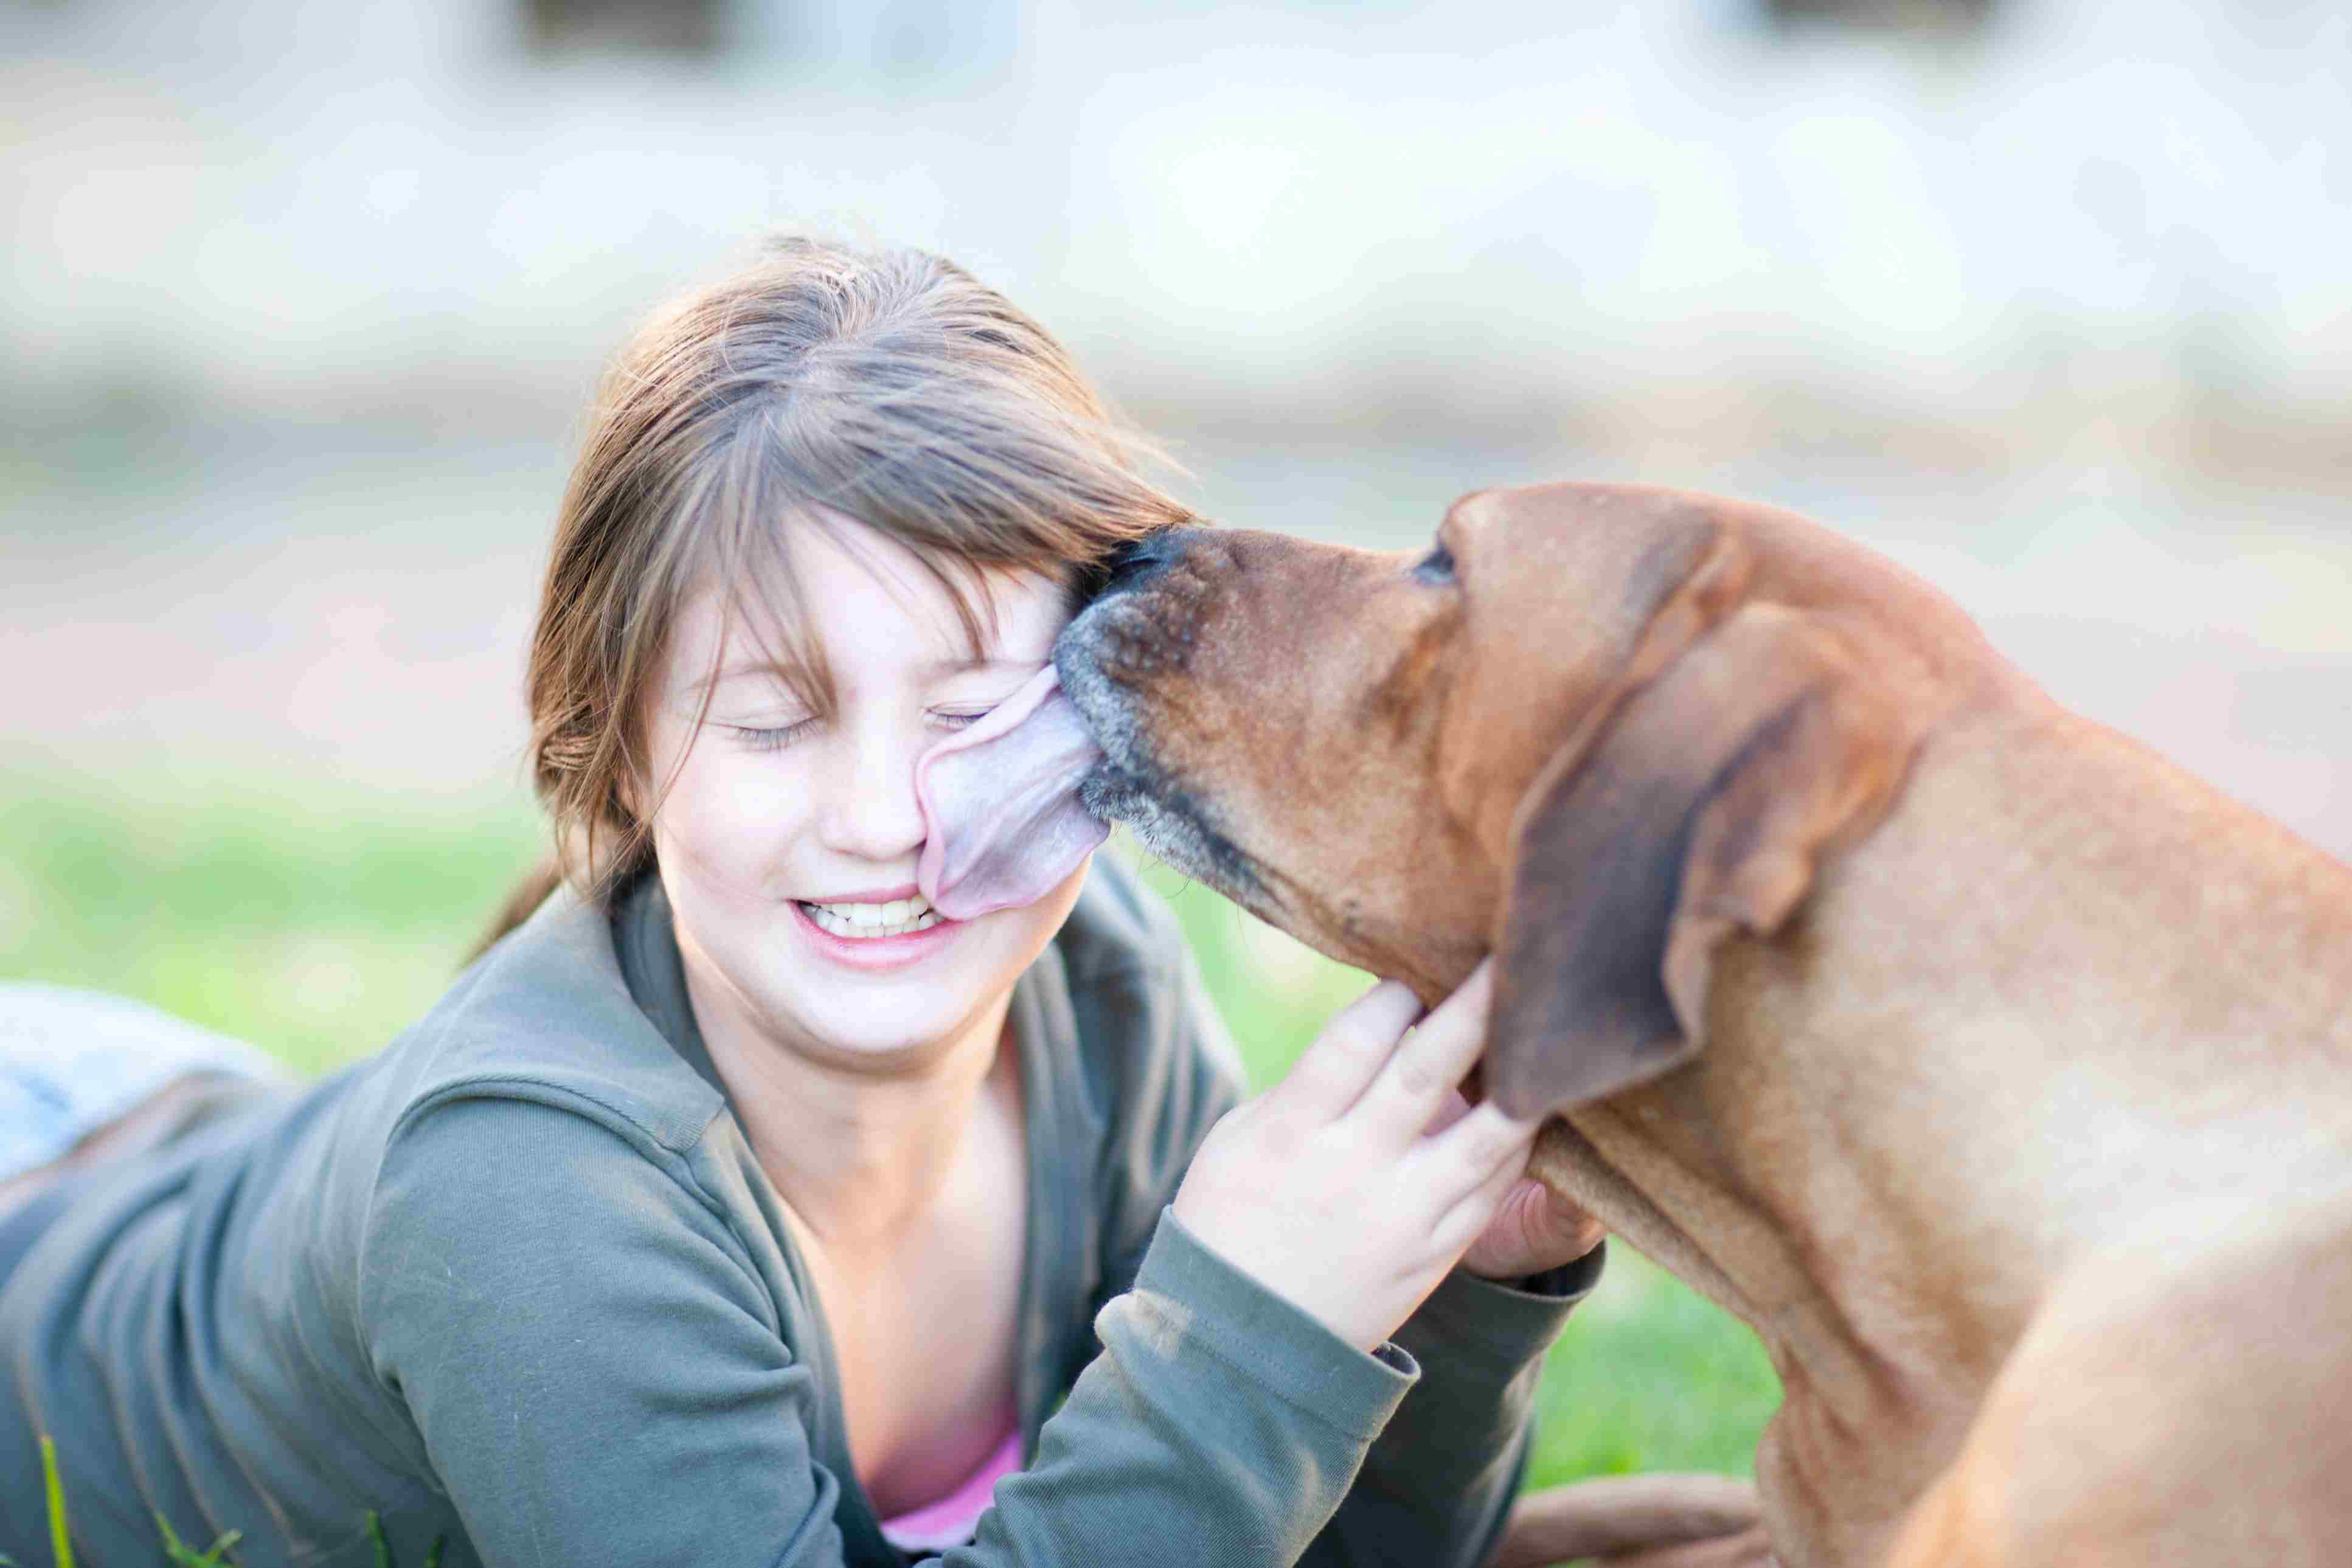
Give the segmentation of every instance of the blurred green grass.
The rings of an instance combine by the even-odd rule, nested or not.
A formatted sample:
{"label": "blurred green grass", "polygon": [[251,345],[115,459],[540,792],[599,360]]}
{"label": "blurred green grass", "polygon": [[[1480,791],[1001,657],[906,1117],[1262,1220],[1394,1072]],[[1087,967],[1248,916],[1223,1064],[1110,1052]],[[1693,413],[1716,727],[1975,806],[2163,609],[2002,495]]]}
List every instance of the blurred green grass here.
{"label": "blurred green grass", "polygon": [[[0,975],[97,987],[140,997],[189,1019],[256,1043],[307,1072],[376,1049],[426,1010],[448,984],[509,887],[536,858],[543,839],[533,810],[520,795],[447,799],[386,795],[336,784],[277,789],[250,781],[184,781],[160,772],[138,786],[34,773],[0,773]],[[1699,1468],[1745,1474],[1780,1390],[1761,1349],[1746,1330],[1618,1242],[1603,1285],[1576,1316],[1546,1366],[1531,1485],[1638,1469]],[[1257,1084],[1278,1077],[1330,1012],[1369,982],[1280,935],[1213,893],[1153,866],[1145,875],[1173,903]]]}

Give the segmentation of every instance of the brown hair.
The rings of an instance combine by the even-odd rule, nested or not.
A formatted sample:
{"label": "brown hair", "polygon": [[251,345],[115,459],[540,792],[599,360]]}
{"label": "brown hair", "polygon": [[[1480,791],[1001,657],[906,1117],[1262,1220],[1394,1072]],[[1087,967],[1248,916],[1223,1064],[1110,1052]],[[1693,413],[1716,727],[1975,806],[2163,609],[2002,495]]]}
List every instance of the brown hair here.
{"label": "brown hair", "polygon": [[[599,898],[652,860],[648,823],[628,803],[660,798],[643,752],[639,710],[685,596],[707,582],[737,588],[759,581],[792,588],[788,574],[751,569],[780,561],[785,519],[826,507],[906,544],[948,588],[975,644],[988,608],[980,574],[990,569],[1035,572],[1083,594],[1116,548],[1191,514],[1136,471],[1149,447],[1111,415],[1062,346],[1031,318],[950,262],[916,250],[866,251],[803,237],[772,241],[752,265],[655,313],[614,361],[593,405],[583,450],[562,501],[527,670],[534,783],[555,835],[555,859],[515,889],[488,940],[514,926],[562,879]],[[831,695],[820,649],[802,647],[777,659],[814,706]],[[800,624],[791,604],[776,606],[784,626]]]}

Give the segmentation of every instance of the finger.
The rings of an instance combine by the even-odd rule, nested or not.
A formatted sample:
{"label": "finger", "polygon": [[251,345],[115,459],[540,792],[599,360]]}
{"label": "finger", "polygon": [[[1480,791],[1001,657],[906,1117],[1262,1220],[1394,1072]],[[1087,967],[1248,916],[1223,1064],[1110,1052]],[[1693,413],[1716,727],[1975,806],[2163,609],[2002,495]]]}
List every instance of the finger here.
{"label": "finger", "polygon": [[1423,1136],[1427,1137],[1443,1131],[1467,1114],[1471,1108],[1470,1103],[1457,1091],[1449,1091],[1441,1101],[1438,1108],[1423,1130]]}
{"label": "finger", "polygon": [[1495,1219],[1519,1176],[1522,1165],[1507,1157],[1498,1163],[1441,1215],[1433,1231],[1441,1247],[1458,1256],[1476,1242]]}
{"label": "finger", "polygon": [[1515,1180],[1523,1173],[1539,1122],[1515,1119],[1490,1102],[1482,1102],[1442,1131],[1423,1140],[1414,1157],[1426,1173],[1419,1177],[1439,1194],[1465,1192],[1486,1184],[1498,1171]]}
{"label": "finger", "polygon": [[1402,1141],[1417,1137],[1465,1078],[1483,1047],[1492,998],[1491,963],[1482,963],[1465,983],[1427,1016],[1390,1057],[1359,1102],[1368,1128]]}
{"label": "finger", "polygon": [[1605,1226],[1594,1215],[1536,1177],[1522,1176],[1531,1194],[1528,1198],[1530,1235],[1543,1239],[1548,1246],[1556,1245],[1562,1257],[1580,1256],[1603,1240],[1607,1233]]}
{"label": "finger", "polygon": [[1276,1104],[1328,1120],[1340,1115],[1362,1095],[1395,1050],[1398,1040],[1421,1015],[1421,1005],[1410,988],[1397,981],[1381,981],[1334,1015],[1269,1096]]}

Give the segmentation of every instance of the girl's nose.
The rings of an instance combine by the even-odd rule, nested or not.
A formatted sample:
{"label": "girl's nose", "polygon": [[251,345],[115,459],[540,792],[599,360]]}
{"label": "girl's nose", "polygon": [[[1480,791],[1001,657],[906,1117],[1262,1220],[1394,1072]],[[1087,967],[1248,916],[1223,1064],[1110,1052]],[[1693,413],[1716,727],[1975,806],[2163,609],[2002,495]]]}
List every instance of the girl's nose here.
{"label": "girl's nose", "polygon": [[828,802],[819,816],[821,837],[827,848],[876,862],[910,858],[922,844],[926,829],[915,789],[915,765],[920,748],[894,736],[867,735],[852,739],[827,784]]}

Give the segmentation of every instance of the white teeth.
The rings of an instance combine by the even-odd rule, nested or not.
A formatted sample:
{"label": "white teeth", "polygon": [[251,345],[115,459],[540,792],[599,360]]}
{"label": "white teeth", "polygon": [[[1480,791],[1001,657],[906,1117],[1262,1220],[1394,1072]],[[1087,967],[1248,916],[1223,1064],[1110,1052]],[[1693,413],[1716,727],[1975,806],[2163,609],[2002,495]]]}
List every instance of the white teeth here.
{"label": "white teeth", "polygon": [[888,937],[927,929],[940,922],[926,899],[918,893],[906,899],[867,903],[801,903],[814,922],[833,934],[855,939]]}

